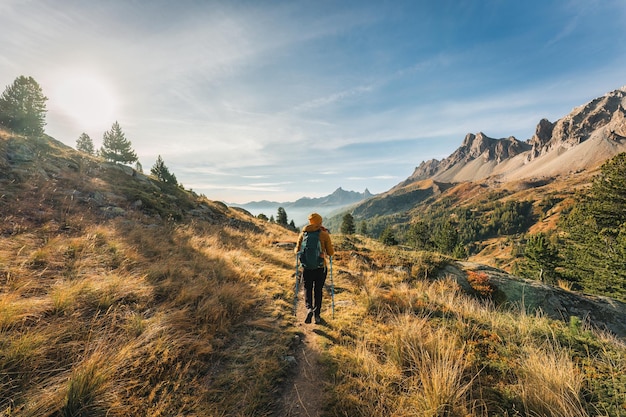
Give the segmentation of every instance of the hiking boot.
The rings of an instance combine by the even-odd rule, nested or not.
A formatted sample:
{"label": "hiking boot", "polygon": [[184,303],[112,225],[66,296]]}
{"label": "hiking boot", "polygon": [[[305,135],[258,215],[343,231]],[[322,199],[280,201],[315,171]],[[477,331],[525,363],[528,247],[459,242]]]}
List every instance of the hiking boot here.
{"label": "hiking boot", "polygon": [[320,324],[322,323],[322,319],[321,319],[320,315],[315,315],[315,324]]}
{"label": "hiking boot", "polygon": [[313,315],[313,310],[309,309],[307,313],[306,320],[305,318],[305,323],[309,324],[310,323],[311,323]]}

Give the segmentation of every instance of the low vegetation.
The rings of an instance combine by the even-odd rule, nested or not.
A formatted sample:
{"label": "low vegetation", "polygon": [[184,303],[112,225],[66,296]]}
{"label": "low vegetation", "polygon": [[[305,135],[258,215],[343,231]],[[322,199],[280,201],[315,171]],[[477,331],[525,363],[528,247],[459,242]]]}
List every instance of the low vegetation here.
{"label": "low vegetation", "polygon": [[[0,360],[0,415],[40,416],[49,415],[77,416],[112,415],[221,415],[228,410],[240,409],[243,415],[262,415],[270,411],[276,382],[282,378],[285,368],[281,353],[288,350],[291,318],[289,299],[291,266],[282,254],[277,256],[272,249],[272,239],[281,239],[279,229],[262,234],[223,225],[192,224],[164,227],[125,218],[98,225],[87,222],[80,224],[80,233],[49,233],[40,229],[1,237]],[[253,238],[256,244],[246,245]]]}

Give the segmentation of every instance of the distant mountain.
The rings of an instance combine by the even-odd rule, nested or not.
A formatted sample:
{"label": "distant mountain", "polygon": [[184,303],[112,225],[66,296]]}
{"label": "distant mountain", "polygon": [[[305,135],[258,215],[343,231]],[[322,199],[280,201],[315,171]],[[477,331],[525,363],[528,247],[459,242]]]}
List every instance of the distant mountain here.
{"label": "distant mountain", "polygon": [[287,213],[289,220],[293,219],[296,225],[301,225],[306,223],[308,214],[315,211],[324,216],[330,215],[335,212],[343,210],[350,206],[366,200],[374,196],[368,189],[361,193],[353,191],[347,191],[339,187],[331,194],[323,197],[315,198],[304,197],[292,202],[279,202],[263,200],[240,204],[233,203],[228,205],[245,209],[255,216],[262,213],[269,217],[277,214],[277,209],[280,207],[284,208]]}
{"label": "distant mountain", "polygon": [[304,197],[299,199],[292,203],[286,203],[291,208],[306,208],[315,206],[316,207],[331,207],[336,208],[336,206],[344,206],[356,203],[369,198],[373,196],[367,188],[363,193],[352,191],[347,191],[339,187],[331,194],[327,196],[318,198],[310,198]]}

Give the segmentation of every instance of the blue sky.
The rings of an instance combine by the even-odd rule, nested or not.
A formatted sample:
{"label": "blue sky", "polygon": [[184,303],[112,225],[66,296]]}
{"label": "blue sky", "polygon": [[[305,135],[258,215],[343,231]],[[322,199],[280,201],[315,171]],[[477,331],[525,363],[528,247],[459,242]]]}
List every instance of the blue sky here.
{"label": "blue sky", "polygon": [[145,171],[149,171],[159,154],[184,186],[215,200],[238,203],[264,199],[284,202],[327,195],[337,188],[382,193],[408,177],[423,160],[445,158],[459,146],[466,134],[482,132],[494,138],[514,136],[523,141],[531,137],[540,118],[555,121],[579,105],[626,84],[626,2],[622,0],[522,1],[497,0],[327,1],[162,1],[3,0],[0,4],[0,84],[9,85],[20,75],[34,76],[48,98],[46,133],[72,147],[83,131],[100,147],[103,133],[117,120],[138,154]]}

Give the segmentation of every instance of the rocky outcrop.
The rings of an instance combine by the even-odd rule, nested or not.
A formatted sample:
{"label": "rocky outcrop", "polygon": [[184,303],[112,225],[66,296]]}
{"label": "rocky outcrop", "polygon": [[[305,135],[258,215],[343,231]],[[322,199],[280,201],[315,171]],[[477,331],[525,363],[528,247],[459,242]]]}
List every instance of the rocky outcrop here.
{"label": "rocky outcrop", "polygon": [[621,338],[626,338],[626,304],[617,300],[606,297],[588,295],[565,290],[536,281],[519,278],[496,268],[469,262],[458,262],[458,263],[447,266],[445,272],[453,276],[462,287],[471,292],[471,287],[467,279],[466,271],[472,271],[486,274],[488,281],[494,290],[492,298],[499,305],[506,305],[518,308],[524,308],[526,312],[534,314],[539,312],[552,319],[570,322],[572,317],[576,317],[582,321],[597,329],[608,331]]}
{"label": "rocky outcrop", "polygon": [[582,106],[576,108],[567,115],[552,125],[544,118],[537,127],[536,133],[529,141],[533,148],[531,159],[559,149],[569,149],[589,139],[593,133],[608,126],[613,131],[623,129],[624,109],[626,102],[626,86],[600,97]]}
{"label": "rocky outcrop", "polygon": [[440,161],[436,159],[432,159],[427,161],[423,161],[418,167],[416,167],[413,173],[407,180],[399,185],[405,185],[414,181],[417,181],[433,177],[438,170],[440,165]]}
{"label": "rocky outcrop", "polygon": [[550,141],[554,128],[554,124],[544,118],[539,123],[536,128],[535,133],[531,139],[527,142],[532,146],[529,157],[526,159],[531,160],[540,155],[542,150],[546,144]]}

